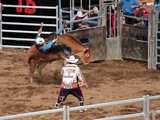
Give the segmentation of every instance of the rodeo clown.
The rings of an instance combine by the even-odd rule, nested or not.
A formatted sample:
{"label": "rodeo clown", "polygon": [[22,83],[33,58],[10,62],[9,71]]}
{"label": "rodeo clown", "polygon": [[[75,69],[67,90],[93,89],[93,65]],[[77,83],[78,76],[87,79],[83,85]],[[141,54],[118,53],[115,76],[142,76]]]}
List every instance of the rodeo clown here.
{"label": "rodeo clown", "polygon": [[[60,34],[64,29],[66,26],[67,28],[67,23],[65,22],[63,22],[63,26],[58,29],[55,33],[53,33],[49,36],[47,41],[45,41],[45,39],[41,37],[42,30],[43,24],[43,22],[41,22],[40,29],[39,27],[38,33],[35,39],[36,46],[38,50],[44,53],[48,53],[50,50],[54,49],[54,47],[57,43],[56,44],[56,39],[51,40],[51,36],[50,38],[51,35],[55,36]],[[70,52],[68,50],[64,49],[64,53],[67,55],[70,55]]]}
{"label": "rodeo clown", "polygon": [[[55,104],[55,109],[59,108],[60,103],[65,101],[65,100],[69,94],[70,94],[76,97],[79,101],[79,105],[82,106],[84,105],[84,99],[80,86],[81,86],[85,85],[88,89],[88,84],[85,79],[80,69],[75,63],[78,62],[78,59],[74,59],[76,58],[72,55],[68,58],[70,59],[66,59],[66,65],[62,68],[61,72],[62,76],[62,81],[58,95],[58,97]],[[80,112],[83,112],[81,109]]]}

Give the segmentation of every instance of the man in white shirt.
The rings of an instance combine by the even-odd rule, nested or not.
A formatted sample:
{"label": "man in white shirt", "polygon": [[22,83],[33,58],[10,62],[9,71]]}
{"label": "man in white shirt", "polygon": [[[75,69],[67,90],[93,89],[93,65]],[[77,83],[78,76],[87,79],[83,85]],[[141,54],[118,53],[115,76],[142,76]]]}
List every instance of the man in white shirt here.
{"label": "man in white shirt", "polygon": [[59,94],[57,100],[55,104],[55,109],[59,108],[60,103],[65,101],[65,100],[69,94],[71,94],[77,98],[78,98],[79,102],[79,105],[82,106],[83,106],[84,102],[84,98],[80,87],[81,86],[85,85],[88,89],[88,84],[85,79],[80,69],[75,63],[78,62],[78,59],[74,59],[76,58],[72,55],[68,58],[70,59],[66,59],[66,60],[68,63],[63,67],[61,72],[62,76],[62,85],[61,83]]}

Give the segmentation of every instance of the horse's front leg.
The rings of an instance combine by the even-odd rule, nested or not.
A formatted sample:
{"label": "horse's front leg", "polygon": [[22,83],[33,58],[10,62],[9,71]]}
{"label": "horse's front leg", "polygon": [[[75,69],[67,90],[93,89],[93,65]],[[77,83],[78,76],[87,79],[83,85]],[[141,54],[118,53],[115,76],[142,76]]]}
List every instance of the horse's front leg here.
{"label": "horse's front leg", "polygon": [[34,82],[33,81],[33,78],[36,67],[37,63],[37,60],[33,59],[31,61],[30,59],[29,66],[29,71],[30,83]]}
{"label": "horse's front leg", "polygon": [[42,69],[46,66],[48,62],[44,61],[39,61],[37,66],[37,70],[40,76],[43,78],[44,76],[42,73]]}

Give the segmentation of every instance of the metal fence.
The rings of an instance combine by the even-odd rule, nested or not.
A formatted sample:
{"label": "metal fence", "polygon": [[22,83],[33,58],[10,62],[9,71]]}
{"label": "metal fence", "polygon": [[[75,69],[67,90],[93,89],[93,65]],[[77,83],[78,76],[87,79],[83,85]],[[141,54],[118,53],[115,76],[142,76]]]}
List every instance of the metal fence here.
{"label": "metal fence", "polygon": [[152,111],[150,111],[150,101],[153,100],[160,99],[160,96],[152,96],[146,95],[141,98],[139,98],[124,100],[111,102],[101,103],[89,105],[82,106],[76,107],[63,106],[63,108],[50,110],[46,110],[42,111],[32,112],[21,114],[5,116],[0,117],[0,120],[4,120],[16,118],[26,117],[38,115],[46,114],[50,113],[63,112],[63,120],[70,120],[70,112],[72,111],[88,109],[95,108],[111,106],[120,105],[124,104],[131,103],[143,102],[143,111],[141,113],[137,113],[125,115],[111,117],[105,118],[100,118],[95,120],[116,120],[128,118],[143,117],[144,120],[150,120],[150,115],[152,115],[153,120],[157,120],[155,118],[156,114],[160,113],[160,110]]}
{"label": "metal fence", "polygon": [[[48,31],[43,31],[42,34],[49,34],[54,31],[52,30],[54,29],[58,30],[58,19],[59,21],[58,12],[58,6],[54,7],[42,6],[23,6],[13,5],[1,4],[0,2],[0,7],[2,8],[2,6],[6,8],[8,7],[9,8],[34,8],[44,10],[51,10],[52,13],[54,9],[56,11],[56,15],[55,16],[37,15],[30,15],[12,14],[4,14],[2,9],[1,8],[0,11],[0,31],[2,34],[0,36],[0,49],[4,48],[2,47],[6,47],[11,48],[9,47],[16,48],[28,48],[31,46],[26,46],[25,44],[20,46],[19,44],[19,46],[15,44],[16,45],[4,45],[3,42],[6,41],[13,41],[30,42],[34,41],[34,38],[28,38],[29,36],[25,35],[28,37],[23,38],[18,37],[23,35],[20,34],[37,34],[39,30],[35,31],[31,29],[30,30],[24,29],[26,30],[22,29],[24,26],[30,27],[37,26],[38,29],[40,25],[40,23],[26,22],[19,22],[18,20],[19,18],[26,19],[42,19],[51,20],[55,21],[55,24],[48,24],[46,21],[43,26],[51,27],[51,30],[53,31],[46,30]],[[11,22],[7,22],[3,20],[4,17],[9,18],[14,18],[18,21]],[[6,29],[2,27],[5,26],[9,26],[7,25],[13,26],[13,25],[19,28],[18,30],[12,29]],[[4,37],[3,34],[5,34],[6,32],[9,36],[10,33],[14,34],[15,33],[16,35],[11,37],[7,36]]]}
{"label": "metal fence", "polygon": [[[0,2],[0,33],[2,33],[2,4]],[[2,34],[0,34],[0,49],[2,52]]]}

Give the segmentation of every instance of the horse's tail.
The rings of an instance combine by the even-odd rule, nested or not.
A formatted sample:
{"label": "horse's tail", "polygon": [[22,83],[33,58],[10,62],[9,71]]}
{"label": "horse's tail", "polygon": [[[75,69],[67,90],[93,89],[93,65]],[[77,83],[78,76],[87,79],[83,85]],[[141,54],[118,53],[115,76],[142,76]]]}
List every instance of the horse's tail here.
{"label": "horse's tail", "polygon": [[38,60],[38,57],[34,55],[31,55],[28,59],[28,64],[30,64],[30,61],[33,59]]}

